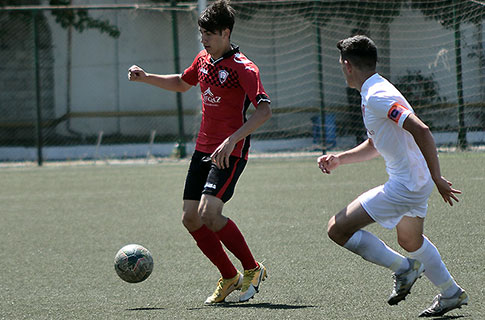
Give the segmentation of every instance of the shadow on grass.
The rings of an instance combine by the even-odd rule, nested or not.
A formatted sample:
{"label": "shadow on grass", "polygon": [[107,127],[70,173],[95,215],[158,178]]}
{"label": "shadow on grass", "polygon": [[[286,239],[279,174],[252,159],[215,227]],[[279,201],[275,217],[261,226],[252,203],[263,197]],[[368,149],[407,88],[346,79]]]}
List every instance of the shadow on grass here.
{"label": "shadow on grass", "polygon": [[457,319],[467,317],[463,315],[451,316],[452,315],[448,316],[444,315],[445,316],[434,317],[431,319],[436,320],[446,320]]}
{"label": "shadow on grass", "polygon": [[263,309],[284,310],[292,310],[310,308],[314,308],[317,306],[307,305],[293,305],[285,304],[263,303],[248,304],[236,302],[225,302],[218,304],[195,308],[188,308],[188,310],[196,310],[210,307],[215,308],[259,308]]}
{"label": "shadow on grass", "polygon": [[138,308],[133,308],[125,309],[125,311],[142,311],[159,310],[163,310],[166,308],[156,307],[140,307]]}

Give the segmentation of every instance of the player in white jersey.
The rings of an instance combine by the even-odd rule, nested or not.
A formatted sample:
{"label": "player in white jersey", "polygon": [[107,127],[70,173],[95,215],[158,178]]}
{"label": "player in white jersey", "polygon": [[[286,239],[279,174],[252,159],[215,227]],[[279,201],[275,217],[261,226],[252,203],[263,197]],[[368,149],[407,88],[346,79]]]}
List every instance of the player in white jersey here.
{"label": "player in white jersey", "polygon": [[[377,49],[373,41],[365,36],[354,36],[338,42],[337,47],[340,51],[340,64],[349,87],[359,90],[362,98],[362,111],[368,139],[356,147],[342,153],[325,155],[318,158],[318,164],[323,173],[329,174],[340,165],[370,160],[380,155],[384,158],[389,179],[385,184],[365,192],[337,214],[331,218],[328,224],[328,235],[334,242],[359,255],[366,260],[393,270],[394,288],[388,300],[389,305],[394,305],[405,299],[413,285],[423,272],[440,291],[430,307],[421,312],[420,317],[439,316],[468,303],[468,296],[462,288],[457,285],[444,264],[437,249],[422,232],[427,209],[427,202],[435,184],[445,203],[452,205],[462,191],[452,188],[452,184],[441,175],[435,142],[429,129],[415,114],[412,108],[399,91],[388,81],[376,73]],[[409,253],[409,259],[392,249],[372,233],[361,229],[375,221],[386,228],[396,228],[399,245]]]}

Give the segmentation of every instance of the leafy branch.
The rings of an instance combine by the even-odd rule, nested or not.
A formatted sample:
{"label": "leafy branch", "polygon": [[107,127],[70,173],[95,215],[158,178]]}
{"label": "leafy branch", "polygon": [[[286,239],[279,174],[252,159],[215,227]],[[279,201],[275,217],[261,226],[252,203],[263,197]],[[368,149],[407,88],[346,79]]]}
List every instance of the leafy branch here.
{"label": "leafy branch", "polygon": [[[56,17],[56,22],[60,24],[63,28],[67,28],[71,26],[80,33],[87,29],[96,29],[103,33],[107,33],[110,37],[117,38],[121,35],[118,27],[110,24],[109,20],[103,20],[95,19],[88,15],[88,11],[84,9],[78,9],[76,10],[52,10],[52,15]],[[50,5],[70,5],[71,1],[69,0],[50,0]]]}

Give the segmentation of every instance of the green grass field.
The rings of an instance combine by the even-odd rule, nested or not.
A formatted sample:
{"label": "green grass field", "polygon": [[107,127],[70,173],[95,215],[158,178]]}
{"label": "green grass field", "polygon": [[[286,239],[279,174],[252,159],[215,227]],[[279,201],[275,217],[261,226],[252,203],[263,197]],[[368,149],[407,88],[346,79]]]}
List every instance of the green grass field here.
{"label": "green grass field", "polygon": [[[115,165],[8,168],[0,169],[1,192],[0,229],[1,258],[0,319],[318,319],[412,319],[430,304],[437,291],[425,276],[416,283],[411,295],[397,306],[390,307],[386,302],[392,287],[391,271],[371,264],[331,242],[326,235],[326,225],[329,218],[362,192],[386,181],[383,160],[378,159],[363,163],[341,167],[330,175],[322,175],[316,165],[316,157],[294,159],[255,159],[250,161],[238,184],[235,196],[225,207],[225,214],[233,219],[243,232],[257,260],[265,262],[269,276],[254,299],[244,304],[236,303],[237,293],[228,297],[228,304],[212,307],[203,306],[203,300],[214,291],[219,274],[197,248],[194,241],[181,224],[182,191],[188,162],[166,162],[155,165]],[[443,174],[464,192],[459,203],[452,207],[446,206],[435,190],[431,198],[425,229],[427,235],[435,243],[450,271],[457,281],[470,294],[470,305],[450,313],[445,319],[485,319],[485,251],[483,245],[485,238],[485,219],[482,200],[485,178],[484,153],[446,153],[440,155]],[[155,269],[145,283],[129,284],[120,280],[113,269],[113,259],[118,249],[129,243],[138,243],[147,247],[154,255]],[[385,230],[376,224],[367,228],[399,251],[393,230]]]}

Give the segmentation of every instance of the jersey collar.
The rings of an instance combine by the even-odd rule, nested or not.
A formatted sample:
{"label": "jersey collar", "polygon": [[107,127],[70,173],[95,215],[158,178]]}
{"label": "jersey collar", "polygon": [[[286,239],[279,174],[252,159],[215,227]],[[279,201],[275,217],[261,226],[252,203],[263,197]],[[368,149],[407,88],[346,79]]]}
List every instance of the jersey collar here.
{"label": "jersey collar", "polygon": [[378,73],[375,73],[365,81],[362,86],[360,91],[361,93],[361,95],[365,95],[367,91],[373,84],[379,80],[380,76]]}
{"label": "jersey collar", "polygon": [[222,56],[216,60],[213,59],[211,55],[210,59],[210,62],[214,65],[223,60],[239,52],[239,46],[231,44],[231,50],[227,52]]}

